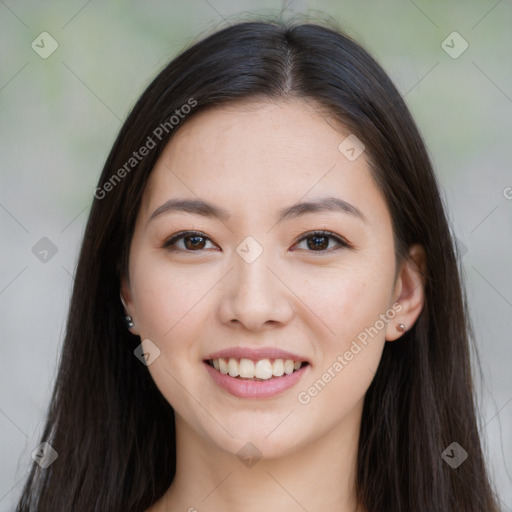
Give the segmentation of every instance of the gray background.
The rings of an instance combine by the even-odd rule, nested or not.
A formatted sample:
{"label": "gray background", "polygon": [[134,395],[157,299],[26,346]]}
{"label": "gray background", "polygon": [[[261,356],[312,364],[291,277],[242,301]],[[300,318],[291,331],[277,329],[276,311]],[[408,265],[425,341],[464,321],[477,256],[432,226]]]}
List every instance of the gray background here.
{"label": "gray background", "polygon": [[[0,62],[0,227],[1,231],[0,276],[1,351],[0,364],[0,511],[12,510],[35,450],[56,371],[76,260],[94,188],[105,159],[124,118],[149,81],[179,50],[215,29],[253,14],[309,13],[319,20],[330,16],[375,56],[398,86],[419,125],[435,165],[453,231],[458,240],[484,379],[478,386],[482,435],[487,458],[504,510],[512,510],[512,397],[510,320],[512,312],[512,64],[512,4],[510,0],[454,1],[298,1],[294,2],[214,0],[128,2],[73,1],[47,2],[0,0],[0,38],[2,58]],[[30,45],[45,30],[59,43],[56,51],[44,60]],[[42,237],[50,238],[57,251],[43,261],[31,250]],[[456,30],[469,46],[457,59],[444,50],[449,43],[452,54],[461,50],[464,41],[447,37]]]}

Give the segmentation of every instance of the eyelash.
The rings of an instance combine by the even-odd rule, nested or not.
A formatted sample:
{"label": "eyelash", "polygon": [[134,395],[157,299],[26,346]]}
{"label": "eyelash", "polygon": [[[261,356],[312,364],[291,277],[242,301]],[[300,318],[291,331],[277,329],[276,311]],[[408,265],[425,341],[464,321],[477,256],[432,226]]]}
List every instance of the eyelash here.
{"label": "eyelash", "polygon": [[[315,230],[303,234],[300,239],[293,244],[295,245],[309,238],[317,237],[334,239],[339,245],[339,247],[316,251],[314,250],[307,250],[307,252],[316,253],[330,253],[334,250],[338,250],[341,248],[353,248],[346,240],[335,234],[329,231],[323,230]],[[201,232],[195,231],[183,231],[175,234],[165,241],[161,248],[176,252],[182,251],[183,252],[199,252],[207,249],[190,250],[184,249],[178,249],[174,246],[176,242],[182,239],[190,237],[199,237],[209,241],[211,241],[211,239]]]}

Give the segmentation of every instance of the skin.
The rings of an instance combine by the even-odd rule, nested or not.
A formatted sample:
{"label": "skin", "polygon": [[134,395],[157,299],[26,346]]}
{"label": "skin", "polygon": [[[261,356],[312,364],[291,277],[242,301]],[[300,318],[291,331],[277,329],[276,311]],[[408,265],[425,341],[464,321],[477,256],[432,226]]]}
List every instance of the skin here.
{"label": "skin", "polygon": [[[364,153],[352,163],[337,149],[348,133],[300,99],[276,102],[234,103],[200,112],[185,122],[166,147],[156,165],[145,190],[130,249],[129,274],[122,282],[121,295],[135,324],[131,331],[143,340],[150,339],[161,353],[148,367],[151,376],[176,413],[177,473],[172,486],[149,511],[229,511],[294,510],[355,512],[357,505],[354,489],[358,437],[364,397],[380,361],[384,344],[402,336],[395,326],[400,322],[411,328],[423,308],[425,255],[420,245],[410,247],[410,258],[396,268],[391,218],[383,197],[373,180]],[[267,399],[238,399],[217,386],[205,370],[203,362],[211,352],[234,346],[282,348],[305,357],[311,363],[300,382],[279,396]],[[340,211],[317,212],[275,223],[282,207],[327,196],[339,197],[360,209],[367,221]],[[185,212],[166,212],[148,221],[152,213],[170,198],[203,199],[228,211],[230,218],[221,220]],[[333,363],[350,348],[357,336],[396,304],[402,308],[339,372],[333,372]],[[353,247],[342,247],[334,237],[323,251],[311,249],[303,235],[311,230],[330,230]],[[199,250],[179,239],[174,252],[161,247],[170,236],[182,230],[200,230],[206,238]],[[236,247],[249,235],[263,247],[263,253],[250,264],[237,254]],[[330,367],[335,377],[306,404],[300,403],[297,394],[308,390]],[[260,450],[261,460],[247,468],[236,455],[249,441]]]}

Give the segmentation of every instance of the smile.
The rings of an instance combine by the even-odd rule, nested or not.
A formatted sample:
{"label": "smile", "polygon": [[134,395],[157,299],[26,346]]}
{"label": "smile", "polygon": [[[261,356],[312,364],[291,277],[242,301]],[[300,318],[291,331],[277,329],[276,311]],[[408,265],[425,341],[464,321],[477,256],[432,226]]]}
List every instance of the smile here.
{"label": "smile", "polygon": [[272,358],[268,357],[261,359],[254,359],[231,357],[216,357],[203,361],[204,367],[214,383],[224,391],[238,398],[251,399],[269,399],[281,395],[297,383],[311,367],[310,362],[291,359]]}
{"label": "smile", "polygon": [[274,359],[272,360],[267,358],[254,361],[250,359],[242,358],[224,358],[212,359],[205,361],[211,366],[224,375],[239,379],[246,379],[256,381],[264,381],[275,378],[280,378],[284,375],[289,375],[299,370],[308,363],[304,361],[295,361],[291,359]]}

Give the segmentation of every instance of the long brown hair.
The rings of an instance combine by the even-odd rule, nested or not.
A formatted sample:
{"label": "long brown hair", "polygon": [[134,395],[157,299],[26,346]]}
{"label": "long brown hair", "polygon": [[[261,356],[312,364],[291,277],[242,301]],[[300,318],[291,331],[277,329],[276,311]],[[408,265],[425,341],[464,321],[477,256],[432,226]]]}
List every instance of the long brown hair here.
{"label": "long brown hair", "polygon": [[[487,475],[477,427],[469,351],[472,336],[458,262],[438,186],[425,146],[405,103],[385,72],[362,47],[335,28],[308,23],[254,21],[234,24],[207,37],[182,52],[160,72],[139,99],[119,133],[101,174],[81,247],[58,372],[41,441],[48,441],[60,456],[46,469],[33,465],[18,504],[16,512],[143,511],[159,499],[171,484],[175,474],[174,412],[134,353],[141,340],[126,330],[119,295],[121,275],[126,272],[131,237],[146,181],[166,143],[186,120],[204,108],[239,99],[262,98],[277,99],[298,97],[311,100],[364,142],[373,175],[387,201],[393,224],[397,262],[405,258],[410,244],[419,243],[426,249],[427,265],[424,308],[414,326],[403,335],[403,342],[386,343],[378,370],[365,398],[358,452],[357,495],[367,512],[498,512],[497,501]],[[470,455],[459,467],[453,469],[441,455],[455,441]],[[143,147],[149,148],[143,158],[133,157]]]}

